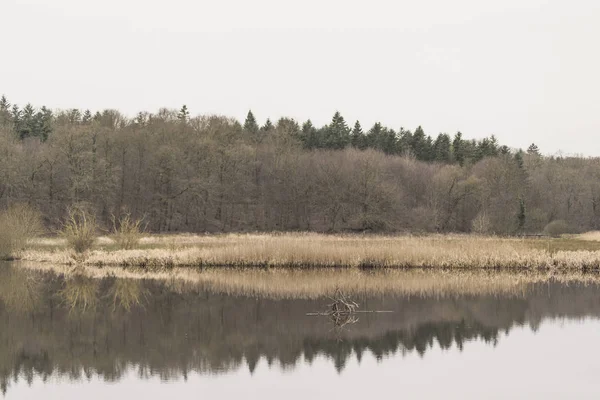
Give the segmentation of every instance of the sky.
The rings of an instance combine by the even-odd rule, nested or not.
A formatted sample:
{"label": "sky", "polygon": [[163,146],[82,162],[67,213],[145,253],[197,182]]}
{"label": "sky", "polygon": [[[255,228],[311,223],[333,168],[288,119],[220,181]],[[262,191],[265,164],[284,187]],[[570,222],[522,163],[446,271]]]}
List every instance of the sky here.
{"label": "sky", "polygon": [[0,0],[0,90],[12,103],[42,105],[57,109],[75,108],[97,110],[113,107],[133,117],[138,111],[157,111],[160,107],[179,108],[185,103],[193,114],[222,114],[242,120],[250,108],[261,122],[287,116],[302,122],[309,118],[318,126],[328,123],[335,111],[340,111],[351,126],[357,118],[366,129],[378,121],[394,129],[412,129],[422,125],[427,134],[462,132],[465,138],[479,138],[494,134],[501,143],[517,148],[536,143],[544,154],[600,155],[600,54],[597,49],[600,36],[600,0],[508,0],[496,1],[466,0],[363,1],[347,0],[166,0]]}

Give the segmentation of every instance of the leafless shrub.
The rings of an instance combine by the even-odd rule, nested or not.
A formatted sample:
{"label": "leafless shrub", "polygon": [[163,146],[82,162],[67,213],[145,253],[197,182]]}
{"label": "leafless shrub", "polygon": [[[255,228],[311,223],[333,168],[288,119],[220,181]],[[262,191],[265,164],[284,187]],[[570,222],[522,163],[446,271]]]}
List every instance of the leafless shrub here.
{"label": "leafless shrub", "polygon": [[113,237],[120,249],[126,250],[130,250],[137,246],[143,234],[144,229],[142,226],[142,219],[136,220],[132,218],[130,214],[126,214],[118,219],[114,215],[112,216],[113,232]]}
{"label": "leafless shrub", "polygon": [[73,207],[69,209],[68,215],[63,224],[61,235],[66,239],[69,246],[78,254],[82,254],[91,249],[95,241],[97,226],[95,217],[83,207]]}
{"label": "leafless shrub", "polygon": [[33,208],[25,204],[15,204],[0,214],[0,258],[11,258],[24,249],[30,240],[43,233],[44,230],[40,213]]}

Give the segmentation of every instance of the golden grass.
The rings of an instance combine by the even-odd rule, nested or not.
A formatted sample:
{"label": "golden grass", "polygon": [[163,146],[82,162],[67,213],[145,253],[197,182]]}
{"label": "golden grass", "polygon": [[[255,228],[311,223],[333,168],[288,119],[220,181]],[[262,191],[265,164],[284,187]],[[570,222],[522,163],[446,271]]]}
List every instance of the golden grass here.
{"label": "golden grass", "polygon": [[443,297],[459,295],[507,295],[520,297],[526,294],[529,285],[548,282],[552,280],[567,283],[600,284],[600,275],[573,271],[507,271],[461,270],[446,271],[431,269],[412,269],[408,270],[388,269],[368,272],[355,269],[346,270],[327,268],[317,270],[276,268],[267,270],[257,269],[209,269],[202,271],[186,268],[181,268],[149,274],[142,270],[111,267],[98,268],[87,266],[72,266],[43,263],[19,262],[18,266],[26,269],[64,274],[69,282],[62,294],[66,302],[73,306],[94,303],[90,298],[95,291],[89,289],[97,287],[90,281],[114,276],[120,284],[113,287],[114,301],[126,308],[141,303],[141,299],[146,296],[140,286],[135,283],[144,280],[164,281],[171,290],[184,293],[201,287],[216,293],[280,299],[293,298],[314,299],[330,295],[339,289],[348,295],[395,295],[428,297],[432,296]]}
{"label": "golden grass", "polygon": [[[237,234],[202,236],[195,235],[153,236],[142,238],[139,245],[144,249],[115,250],[108,244],[90,251],[82,264],[90,266],[112,266],[144,268],[150,270],[171,269],[175,267],[250,267],[281,268],[285,267],[322,268],[338,267],[345,268],[468,268],[569,269],[600,268],[600,246],[588,241],[572,239],[528,239],[457,235],[396,236],[328,235],[312,233],[288,233],[284,234]],[[25,251],[22,256],[23,260],[56,264],[76,264],[71,252],[56,242],[57,246],[41,246]]]}
{"label": "golden grass", "polygon": [[600,242],[600,231],[592,231],[577,235],[574,236],[575,239],[589,241],[596,241]]}

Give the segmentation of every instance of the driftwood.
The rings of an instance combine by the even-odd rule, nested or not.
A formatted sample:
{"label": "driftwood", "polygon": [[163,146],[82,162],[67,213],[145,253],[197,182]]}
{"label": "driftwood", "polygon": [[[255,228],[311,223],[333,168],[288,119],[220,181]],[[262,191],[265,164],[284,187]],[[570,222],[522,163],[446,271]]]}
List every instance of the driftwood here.
{"label": "driftwood", "polygon": [[307,313],[308,316],[328,316],[337,328],[340,328],[358,322],[358,317],[354,314],[361,313],[387,313],[393,311],[378,311],[358,310],[359,305],[348,297],[338,288],[333,297],[329,297],[332,301],[332,303],[328,305],[328,309],[323,312],[319,312]]}

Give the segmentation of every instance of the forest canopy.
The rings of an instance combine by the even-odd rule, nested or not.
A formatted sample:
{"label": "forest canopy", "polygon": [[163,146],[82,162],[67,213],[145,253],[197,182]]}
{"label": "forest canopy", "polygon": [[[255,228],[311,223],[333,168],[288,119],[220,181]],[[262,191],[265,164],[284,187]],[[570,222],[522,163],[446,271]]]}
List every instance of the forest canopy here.
{"label": "forest canopy", "polygon": [[106,227],[114,215],[129,213],[136,218],[144,218],[151,231],[217,232],[310,230],[315,231],[464,232],[507,234],[538,233],[556,220],[569,231],[600,229],[600,161],[596,158],[546,157],[534,143],[525,151],[501,145],[494,136],[477,140],[464,138],[461,133],[429,136],[421,126],[413,130],[387,128],[380,123],[364,129],[358,121],[349,124],[338,111],[326,126],[317,127],[310,121],[300,122],[287,118],[259,123],[250,111],[244,121],[213,115],[192,116],[185,105],[179,110],[160,109],[157,113],[141,112],[132,119],[113,109],[94,112],[75,109],[55,111],[42,107],[12,105],[4,96],[0,100],[0,209],[16,203],[26,203],[40,209],[49,228],[55,227],[71,205],[86,205]]}

